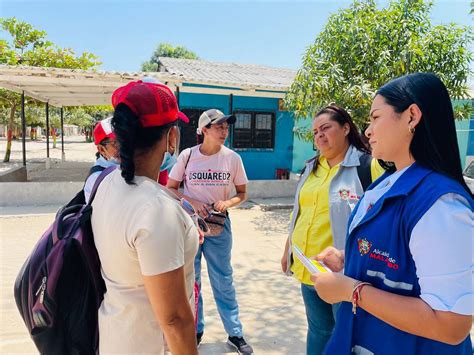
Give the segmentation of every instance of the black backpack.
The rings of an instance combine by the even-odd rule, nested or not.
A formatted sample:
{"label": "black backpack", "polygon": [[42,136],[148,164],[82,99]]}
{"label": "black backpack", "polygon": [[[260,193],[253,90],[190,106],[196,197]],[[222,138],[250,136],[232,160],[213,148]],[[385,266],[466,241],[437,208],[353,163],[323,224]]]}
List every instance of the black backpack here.
{"label": "black backpack", "polygon": [[101,275],[99,258],[94,242],[91,224],[92,203],[99,184],[116,167],[109,167],[102,172],[94,184],[89,203],[80,202],[81,194],[84,202],[84,194],[81,190],[71,201],[58,211],[53,223],[41,237],[18,274],[14,287],[14,293],[16,304],[34,343],[41,354],[96,354],[98,350],[98,311],[106,289]]}

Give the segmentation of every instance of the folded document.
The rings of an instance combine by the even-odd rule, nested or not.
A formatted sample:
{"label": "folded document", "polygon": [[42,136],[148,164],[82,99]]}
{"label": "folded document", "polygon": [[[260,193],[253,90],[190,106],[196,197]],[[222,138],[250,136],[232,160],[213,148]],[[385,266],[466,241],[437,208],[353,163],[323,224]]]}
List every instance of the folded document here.
{"label": "folded document", "polygon": [[302,263],[311,274],[323,272],[332,272],[324,263],[319,261],[310,259],[304,255],[302,251],[295,245],[293,245],[293,253]]}

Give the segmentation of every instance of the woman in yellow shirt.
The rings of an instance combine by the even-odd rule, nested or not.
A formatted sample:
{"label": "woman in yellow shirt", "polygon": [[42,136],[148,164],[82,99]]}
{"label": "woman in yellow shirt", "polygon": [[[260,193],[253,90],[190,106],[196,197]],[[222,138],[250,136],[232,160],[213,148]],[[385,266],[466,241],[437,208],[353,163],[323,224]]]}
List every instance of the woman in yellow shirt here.
{"label": "woman in yellow shirt", "polygon": [[350,115],[343,108],[331,104],[318,112],[313,121],[314,143],[319,153],[307,162],[298,185],[289,230],[289,235],[281,261],[282,270],[289,275],[293,274],[301,283],[301,289],[308,322],[307,343],[307,354],[321,354],[334,328],[336,307],[321,300],[314,289],[310,274],[299,260],[292,255],[292,245],[298,246],[306,256],[316,255],[329,246],[336,246],[339,250],[344,248],[348,220],[352,210],[364,191],[373,180],[382,174],[383,170],[372,157]]}

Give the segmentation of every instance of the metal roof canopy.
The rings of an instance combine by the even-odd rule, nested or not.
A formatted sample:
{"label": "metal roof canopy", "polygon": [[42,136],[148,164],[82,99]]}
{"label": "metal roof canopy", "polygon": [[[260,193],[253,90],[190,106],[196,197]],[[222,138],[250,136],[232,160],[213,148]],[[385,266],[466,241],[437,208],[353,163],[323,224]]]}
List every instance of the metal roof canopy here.
{"label": "metal roof canopy", "polygon": [[[151,73],[147,72],[128,73],[87,71],[83,70],[25,66],[16,66],[0,65],[0,88],[4,88],[21,94],[22,147],[23,153],[23,165],[26,166],[26,138],[25,95],[46,103],[46,138],[47,152],[46,167],[49,168],[50,161],[49,154],[49,104],[61,108],[61,139],[62,159],[65,160],[64,146],[63,113],[63,107],[72,106],[87,106],[110,105],[113,91],[117,88],[131,81],[139,80],[145,77],[152,77],[169,86],[177,92],[178,102],[180,92],[187,93],[201,93],[221,95],[229,95],[232,103],[232,95],[245,96],[283,98],[292,80],[292,73],[286,69],[281,73],[275,68],[230,64],[212,75],[208,67],[218,67],[224,64],[199,61],[191,62],[192,70],[187,70],[190,64],[188,60],[183,68],[178,67],[168,71]],[[170,61],[169,66],[183,65],[179,60]],[[182,83],[201,85],[206,87],[183,86]],[[204,70],[196,70],[195,66],[204,66]]]}
{"label": "metal roof canopy", "polygon": [[144,75],[156,78],[158,80],[169,85],[178,84],[169,75],[158,73],[132,73],[100,72],[68,69],[35,67],[25,66],[12,66],[0,65],[0,87],[19,93],[23,92],[28,96],[43,102],[47,102],[52,105],[58,107],[73,106],[84,106],[107,105],[111,105],[111,95],[115,89],[131,81],[142,79]]}
{"label": "metal roof canopy", "polygon": [[[88,71],[72,69],[0,65],[0,87],[25,95],[57,107],[78,106],[110,105],[112,92],[117,88],[133,80],[139,80],[145,77],[152,77],[169,86],[176,91],[179,86],[179,93],[199,93],[227,95],[283,98],[289,85],[269,85],[263,82],[230,82],[224,78],[205,78],[201,76],[193,77],[174,72],[137,72],[133,73]],[[183,86],[183,83],[202,85],[207,87]],[[231,86],[226,88],[221,86]]]}

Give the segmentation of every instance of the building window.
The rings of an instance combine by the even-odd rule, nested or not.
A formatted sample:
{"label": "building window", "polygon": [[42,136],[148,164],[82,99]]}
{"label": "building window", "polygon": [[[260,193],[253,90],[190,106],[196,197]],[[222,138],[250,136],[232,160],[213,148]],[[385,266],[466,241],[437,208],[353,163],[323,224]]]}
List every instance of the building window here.
{"label": "building window", "polygon": [[244,112],[235,112],[236,120],[233,129],[233,148],[274,148],[275,117],[273,113],[263,112]]}

